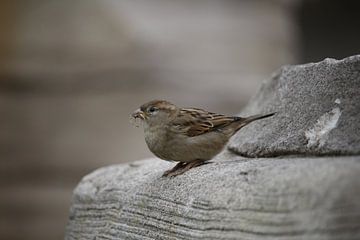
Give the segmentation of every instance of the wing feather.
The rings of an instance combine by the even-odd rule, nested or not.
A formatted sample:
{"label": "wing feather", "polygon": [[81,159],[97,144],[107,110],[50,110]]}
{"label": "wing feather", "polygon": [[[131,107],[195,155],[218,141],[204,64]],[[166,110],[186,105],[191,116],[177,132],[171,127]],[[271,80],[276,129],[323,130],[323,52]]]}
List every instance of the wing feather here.
{"label": "wing feather", "polygon": [[191,137],[203,134],[226,126],[239,119],[236,117],[228,117],[224,115],[219,114],[206,111],[201,109],[195,108],[184,108],[179,111],[178,115],[175,119],[172,124],[175,127],[176,131],[180,132],[186,135]]}

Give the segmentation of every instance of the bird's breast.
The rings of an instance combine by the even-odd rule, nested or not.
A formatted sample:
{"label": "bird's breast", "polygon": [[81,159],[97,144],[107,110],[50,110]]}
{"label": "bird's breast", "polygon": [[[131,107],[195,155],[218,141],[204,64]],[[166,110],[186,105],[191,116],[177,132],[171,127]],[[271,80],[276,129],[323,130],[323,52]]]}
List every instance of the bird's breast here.
{"label": "bird's breast", "polygon": [[197,159],[208,160],[221,151],[223,147],[226,143],[228,139],[225,135],[222,137],[223,134],[215,133],[215,132],[194,137],[189,137],[185,135],[179,134],[174,133],[163,128],[144,128],[145,138],[147,144],[150,151],[158,157],[165,160],[179,161],[186,162],[190,162]]}
{"label": "bird's breast", "polygon": [[161,153],[163,152],[166,147],[166,131],[163,129],[155,127],[151,127],[153,128],[144,128],[144,132],[145,138],[146,143],[150,151],[156,155],[157,156],[164,159],[164,158]]}

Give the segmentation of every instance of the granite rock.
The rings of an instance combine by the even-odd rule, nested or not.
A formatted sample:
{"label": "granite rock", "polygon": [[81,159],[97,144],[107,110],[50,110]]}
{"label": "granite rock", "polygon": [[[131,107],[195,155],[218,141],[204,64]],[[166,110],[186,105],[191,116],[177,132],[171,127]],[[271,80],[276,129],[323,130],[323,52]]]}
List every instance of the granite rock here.
{"label": "granite rock", "polygon": [[133,163],[102,168],[85,177],[75,190],[66,236],[66,240],[85,239],[289,239],[360,239],[360,157],[353,156],[338,158],[329,157],[309,158],[266,158],[252,159],[230,156],[195,169],[175,178],[165,178],[161,177],[163,171],[172,165],[159,159],[144,160]]}
{"label": "granite rock", "polygon": [[267,157],[294,154],[317,155],[360,155],[360,54],[342,60],[326,59],[322,62],[282,67],[272,78],[264,82],[260,89],[240,115],[244,116],[261,113],[277,112],[277,115],[271,118],[255,122],[245,127],[234,137],[229,145],[229,149],[240,155],[248,157]]}

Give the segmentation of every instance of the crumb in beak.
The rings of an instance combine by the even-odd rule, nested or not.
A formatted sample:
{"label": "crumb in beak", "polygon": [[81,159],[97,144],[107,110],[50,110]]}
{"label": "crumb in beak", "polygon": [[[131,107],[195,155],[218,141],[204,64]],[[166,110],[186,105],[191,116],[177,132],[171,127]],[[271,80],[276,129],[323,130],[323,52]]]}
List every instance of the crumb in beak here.
{"label": "crumb in beak", "polygon": [[142,120],[131,115],[129,119],[130,119],[130,124],[138,128],[141,124],[142,122]]}
{"label": "crumb in beak", "polygon": [[130,123],[136,127],[138,127],[143,123],[144,117],[144,113],[139,109],[137,110],[132,114],[131,113],[130,119]]}

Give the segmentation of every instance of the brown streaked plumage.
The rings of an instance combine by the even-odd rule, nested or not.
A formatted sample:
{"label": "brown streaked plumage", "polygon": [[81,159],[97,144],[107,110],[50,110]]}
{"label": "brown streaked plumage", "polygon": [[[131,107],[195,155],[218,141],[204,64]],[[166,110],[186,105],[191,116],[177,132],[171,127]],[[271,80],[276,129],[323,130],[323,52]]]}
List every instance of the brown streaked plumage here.
{"label": "brown streaked plumage", "polygon": [[179,162],[174,168],[165,172],[163,176],[174,176],[179,175],[192,168],[198,166],[211,159],[221,151],[231,137],[240,129],[251,122],[260,119],[270,117],[276,113],[261,115],[256,115],[245,118],[237,117],[230,117],[196,108],[180,108],[170,102],[163,100],[154,100],[144,104],[132,114],[132,118],[138,118],[143,119],[145,140],[150,150],[158,157],[165,160]]}

